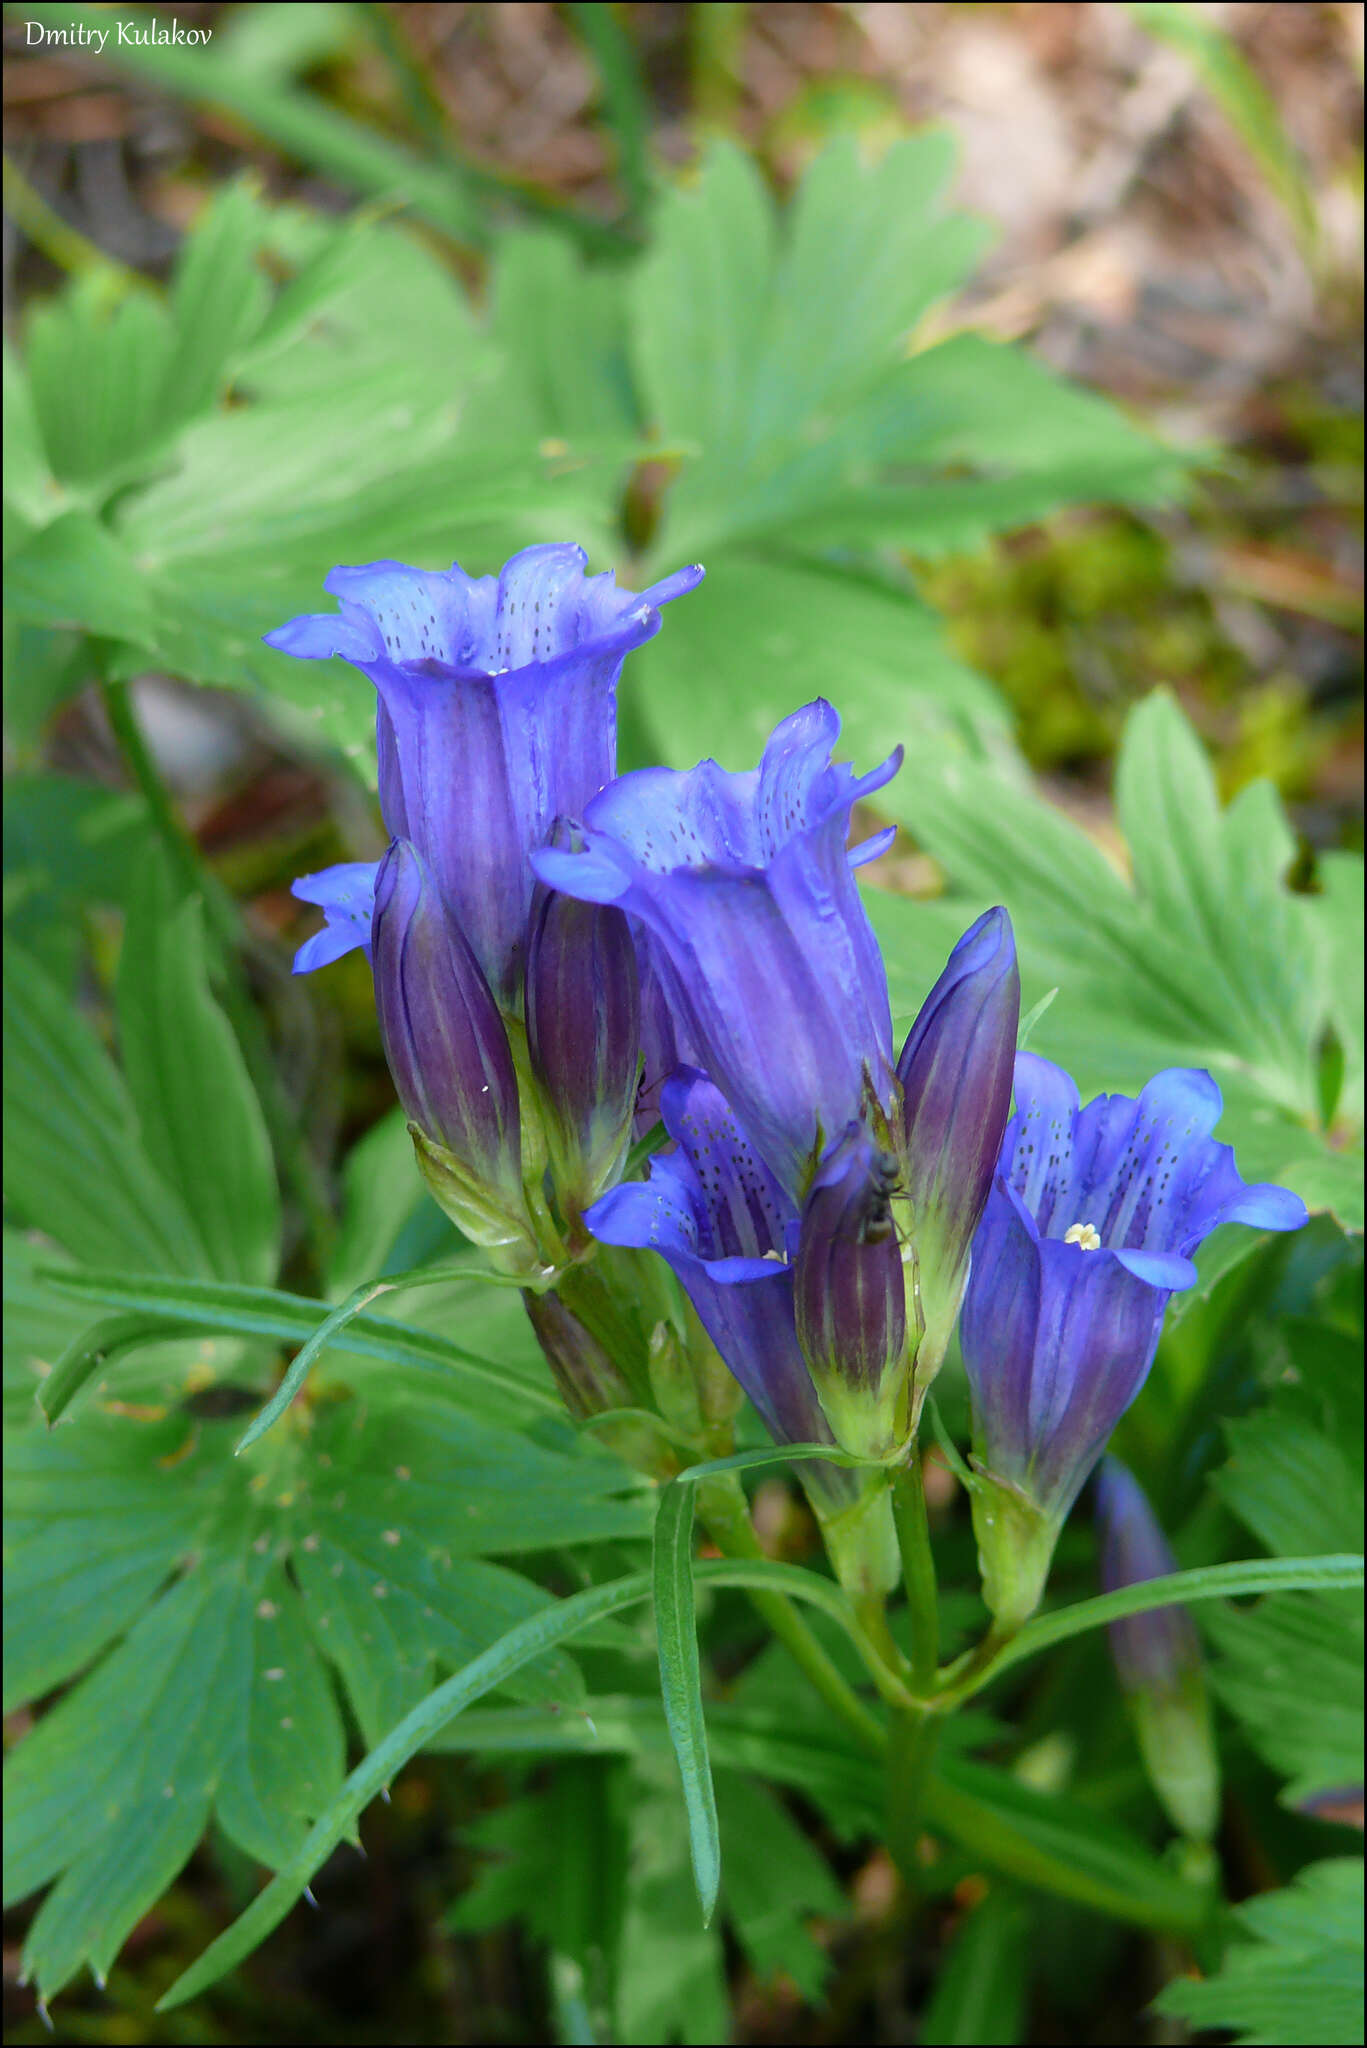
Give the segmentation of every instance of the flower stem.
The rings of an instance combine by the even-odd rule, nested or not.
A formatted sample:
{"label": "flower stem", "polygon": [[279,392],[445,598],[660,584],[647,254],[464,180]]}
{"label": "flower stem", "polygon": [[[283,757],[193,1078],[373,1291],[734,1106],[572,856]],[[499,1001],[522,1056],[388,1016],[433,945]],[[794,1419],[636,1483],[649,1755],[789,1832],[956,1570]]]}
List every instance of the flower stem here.
{"label": "flower stem", "polygon": [[939,1654],[938,1600],[935,1567],[929,1532],[920,1455],[914,1444],[905,1462],[892,1477],[893,1514],[902,1561],[905,1588],[912,1625],[911,1670],[912,1691],[924,1697],[933,1689]]}
{"label": "flower stem", "polygon": [[[748,1596],[754,1608],[795,1661],[828,1707],[845,1725],[866,1752],[881,1758],[888,1741],[883,1727],[848,1685],[811,1629],[786,1595],[751,1589]],[[733,1473],[699,1485],[698,1509],[705,1529],[724,1555],[735,1558],[760,1558],[764,1553],[752,1527],[742,1488]]]}
{"label": "flower stem", "polygon": [[894,1715],[889,1741],[887,1780],[887,1820],[889,1849],[906,1883],[913,1889],[917,1888],[919,1868],[916,1856],[927,1784],[931,1774],[942,1718],[936,1711],[910,1710]]}

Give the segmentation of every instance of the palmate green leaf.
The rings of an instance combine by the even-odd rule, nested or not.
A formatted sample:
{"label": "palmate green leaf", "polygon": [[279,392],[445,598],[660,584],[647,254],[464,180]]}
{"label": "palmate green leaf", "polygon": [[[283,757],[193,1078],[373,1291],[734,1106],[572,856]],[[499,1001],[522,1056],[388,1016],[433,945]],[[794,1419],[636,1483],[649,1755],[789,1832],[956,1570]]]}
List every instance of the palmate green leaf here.
{"label": "palmate green leaf", "polygon": [[[167,391],[153,378],[143,413],[115,408],[110,438],[81,423],[72,445],[87,451],[93,500],[122,487],[106,518],[30,488],[21,525],[40,524],[17,545],[6,599],[17,619],[76,627],[114,642],[112,673],[128,676],[152,665],[197,681],[275,692],[310,739],[324,739],[364,759],[372,745],[373,692],[343,664],[295,663],[261,646],[261,634],[291,614],[326,604],[321,581],[333,563],[393,557],[445,566],[459,553],[475,571],[495,567],[519,546],[561,530],[608,550],[608,505],[635,437],[619,436],[616,452],[585,460],[557,440],[549,457],[523,408],[489,403],[502,352],[477,326],[459,282],[406,230],[369,219],[339,226],[264,208],[244,186],[226,193],[187,236],[169,311],[148,299],[148,317],[181,339],[166,358]],[[76,335],[91,405],[123,379],[128,348],[116,323],[69,294],[47,309],[55,331]],[[265,244],[296,272],[267,311],[257,253]],[[75,359],[52,344],[32,368],[38,382],[58,392]],[[227,409],[216,402],[229,375],[237,402]],[[66,419],[54,398],[48,407],[55,436]]]}
{"label": "palmate green leaf", "polygon": [[[20,1231],[5,1226],[3,1233],[3,1324],[4,1422],[6,1429],[30,1425],[40,1420],[35,1398],[39,1383],[72,1341],[91,1325],[90,1309],[61,1296],[34,1278],[35,1250]],[[43,1263],[51,1263],[50,1249],[45,1247],[40,1256]]]}
{"label": "palmate green leaf", "polygon": [[[129,794],[69,775],[27,774],[12,777],[6,787],[4,813],[4,872],[7,934],[40,964],[64,993],[73,993],[85,948],[85,917],[96,905],[124,906],[148,858],[155,858],[155,845],[145,806]],[[73,653],[73,637],[18,628],[21,637],[46,644],[53,661],[52,678],[57,690],[84,685],[87,665]],[[7,718],[7,734],[13,740],[15,731]]]}
{"label": "palmate green leaf", "polygon": [[470,1886],[442,1917],[444,1930],[477,1933],[518,1919],[549,1949],[552,1996],[563,2005],[571,1988],[587,2012],[590,2039],[616,2039],[617,1970],[627,1886],[629,1774],[613,1756],[587,1758],[561,1757],[544,1791],[525,1790],[463,1831],[465,1842],[486,1855]]}
{"label": "palmate green leaf", "polygon": [[36,307],[28,324],[26,358],[36,420],[54,475],[89,488],[98,499],[136,467],[148,465],[182,425],[216,400],[233,365],[264,317],[268,298],[266,281],[255,261],[261,238],[261,212],[249,187],[237,183],[218,193],[182,246],[168,302],[142,285],[115,300],[106,275],[89,272],[63,294]]}
{"label": "palmate green leaf", "polygon": [[684,767],[709,754],[731,768],[753,767],[773,726],[802,703],[824,693],[836,703],[842,716],[841,756],[869,766],[901,742],[917,757],[976,760],[1011,754],[1008,720],[993,688],[951,656],[936,620],[908,589],[882,578],[848,573],[796,555],[738,551],[709,558],[707,580],[685,603],[672,607],[663,631],[633,658],[621,685],[627,744],[640,762],[662,760]]}
{"label": "palmate green leaf", "polygon": [[200,900],[179,899],[161,859],[146,862],[127,915],[117,983],[119,1038],[125,1079],[135,1104],[145,1153],[183,1202],[204,1245],[209,1273],[227,1280],[262,1284],[274,1278],[279,1258],[280,1198],[267,1127],[235,1036],[210,989]]}
{"label": "palmate green leaf", "polygon": [[504,365],[480,411],[510,432],[516,423],[539,438],[637,437],[640,427],[627,350],[627,282],[623,271],[587,267],[563,236],[541,230],[509,233],[498,244],[490,280],[490,336],[504,353]]}
{"label": "palmate green leaf", "polygon": [[784,1974],[808,2002],[818,2002],[831,1965],[829,1955],[812,1939],[805,1922],[815,1914],[838,1921],[847,1918],[850,1906],[830,1870],[807,1836],[773,1795],[747,1777],[727,1770],[718,1774],[717,1794],[725,1868],[721,1903],[752,1968],[763,1982]]}
{"label": "palmate green leaf", "polygon": [[7,1200],[16,1216],[83,1260],[187,1274],[204,1271],[206,1258],[201,1239],[180,1198],[145,1155],[133,1102],[122,1080],[85,1021],[41,970],[15,947],[7,946],[5,966],[4,1166]]}
{"label": "palmate green leaf", "polygon": [[[1363,1514],[1361,1338],[1316,1322],[1288,1320],[1275,1333],[1269,1364],[1279,1377],[1266,1404],[1224,1426],[1231,1456],[1211,1481],[1224,1503],[1270,1550],[1282,1554],[1302,1546],[1360,1542]],[[1363,1779],[1363,1615],[1361,1595],[1328,1593],[1240,1609],[1201,1609],[1198,1617],[1219,1654],[1211,1672],[1218,1698],[1240,1721],[1257,1753],[1287,1782],[1281,1799],[1293,1807]]]}
{"label": "palmate green leaf", "polygon": [[[465,1665],[489,1643],[547,1609],[547,1594],[491,1556],[643,1535],[647,1522],[629,1474],[593,1452],[554,1452],[432,1402],[383,1407],[371,1398],[328,1403],[307,1432],[280,1431],[255,1459],[231,1460],[232,1424],[205,1422],[188,1406],[148,1422],[90,1406],[76,1429],[16,1435],[8,1445],[6,1550],[10,1621],[7,1667],[19,1698],[48,1692],[106,1653],[19,1746],[8,1763],[7,1895],[19,1897],[58,1877],[33,1926],[27,1961],[45,1993],[59,1988],[85,1958],[99,1971],[193,1849],[210,1811],[252,1856],[283,1863],[341,1782],[341,1736],[329,1669],[340,1675],[361,1728],[372,1741],[428,1693],[441,1666]],[[514,1696],[568,1704],[583,1692],[576,1668],[547,1640],[503,1674]]]}
{"label": "palmate green leaf", "polygon": [[632,1787],[629,1872],[618,1987],[619,2038],[625,2041],[684,2043],[686,2048],[704,2048],[729,2039],[730,2023],[723,1950],[719,1931],[701,1923],[691,1866],[689,1836],[671,1769],[641,1760]]}
{"label": "palmate green leaf", "polygon": [[[928,1787],[927,1817],[1007,1873],[1138,1925],[1190,1933],[1204,1922],[1212,1905],[1207,1891],[1172,1875],[1118,1829],[1099,1830],[1091,1809],[1064,1810],[1058,1801],[985,1766],[967,1764],[951,1755],[942,1758],[942,1776]],[[652,1574],[638,1573],[571,1595],[517,1624],[468,1665],[418,1702],[356,1769],[274,1881],[175,1983],[160,2003],[163,2009],[185,2003],[251,1953],[281,1921],[367,1804],[406,1760],[447,1731],[454,1717],[547,1651],[651,1595]],[[768,1560],[719,1560],[695,1567],[700,1582],[786,1594],[811,1603],[854,1636],[859,1633],[837,1588],[813,1572]],[[1092,1624],[1216,1589],[1219,1571],[1178,1575],[1090,1603]],[[1361,1579],[1360,1560],[1317,1560],[1299,1568],[1309,1576],[1337,1573],[1343,1583],[1351,1567]],[[670,1808],[681,1846],[685,1838],[682,1811],[675,1797]],[[1288,1565],[1278,1578],[1291,1581],[1295,1569]],[[679,1916],[671,1877],[671,1912]],[[1236,1569],[1229,1587],[1241,1590]]]}
{"label": "palmate green leaf", "polygon": [[[1004,902],[1016,928],[1026,1000],[1056,984],[1061,994],[1036,1026],[1031,1047],[1072,1072],[1085,1099],[1101,1091],[1135,1092],[1164,1065],[1209,1068],[1225,1094],[1219,1137],[1233,1144],[1245,1178],[1278,1180],[1333,1210],[1344,1226],[1361,1228],[1360,1132],[1344,1114],[1326,1131],[1320,1103],[1320,1046],[1326,1028],[1345,1007],[1333,990],[1357,971],[1344,918],[1284,886],[1293,843],[1272,792],[1254,784],[1222,813],[1198,741],[1172,699],[1160,691],[1130,715],[1117,770],[1117,803],[1131,849],[1135,882],[1129,883],[1081,830],[1029,792],[966,760],[893,782],[879,799],[935,855],[962,896],[963,925],[985,903]],[[892,912],[872,897],[876,918],[907,933],[918,912]],[[948,901],[934,906],[937,943],[954,912]],[[1350,1106],[1361,1083],[1357,1068],[1346,1074],[1341,1101]],[[1353,1052],[1351,1026],[1345,1026],[1344,1053]]]}
{"label": "palmate green leaf", "polygon": [[1356,2044],[1363,2038],[1363,1866],[1361,1860],[1344,1858],[1309,1864],[1288,1888],[1251,1899],[1234,1911],[1253,1940],[1229,1950],[1218,1973],[1205,1981],[1178,1978],[1159,1995],[1158,2010],[1199,2030],[1227,2032],[1248,2048],[1282,2048],[1282,2044]]}

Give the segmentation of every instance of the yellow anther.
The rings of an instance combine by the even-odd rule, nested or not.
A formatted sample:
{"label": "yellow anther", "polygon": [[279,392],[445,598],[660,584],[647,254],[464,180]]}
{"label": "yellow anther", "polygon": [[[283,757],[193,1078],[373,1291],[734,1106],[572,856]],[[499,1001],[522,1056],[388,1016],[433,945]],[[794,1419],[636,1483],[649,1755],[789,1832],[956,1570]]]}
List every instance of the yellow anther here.
{"label": "yellow anther", "polygon": [[1091,1223],[1075,1223],[1065,1232],[1064,1243],[1075,1245],[1081,1250],[1090,1251],[1101,1247],[1100,1235]]}

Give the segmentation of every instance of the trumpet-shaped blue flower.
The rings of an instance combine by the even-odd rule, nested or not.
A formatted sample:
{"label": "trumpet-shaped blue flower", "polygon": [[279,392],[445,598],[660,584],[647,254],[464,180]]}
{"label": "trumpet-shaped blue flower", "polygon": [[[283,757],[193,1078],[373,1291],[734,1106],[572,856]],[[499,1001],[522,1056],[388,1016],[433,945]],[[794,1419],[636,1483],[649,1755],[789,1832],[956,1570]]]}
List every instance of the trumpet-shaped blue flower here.
{"label": "trumpet-shaped blue flower", "polygon": [[[611,573],[587,578],[583,550],[560,544],[525,548],[495,577],[471,578],[459,569],[434,573],[392,562],[333,569],[324,586],[340,600],[339,612],[298,617],[264,637],[283,652],[312,660],[340,654],[368,676],[378,692],[377,735],[381,808],[390,835],[410,841],[427,866],[504,1009],[520,1003],[525,939],[533,887],[529,855],[545,840],[556,817],[578,815],[615,772],[616,685],[625,655],[660,630],[660,606],[697,586],[702,569],[682,569],[641,595],[617,589]],[[337,956],[346,925],[330,914],[331,937],[301,964],[307,969]]]}
{"label": "trumpet-shaped blue flower", "polygon": [[[901,750],[864,778],[830,760],[840,721],[830,705],[818,700],[779,724],[756,770],[728,774],[709,760],[684,773],[654,767],[624,776],[586,804],[583,850],[546,849],[532,855],[536,872],[551,885],[584,900],[618,904],[647,928],[653,961],[688,1039],[790,1200],[801,1199],[822,1154],[860,1114],[870,1094],[886,1107],[893,1091],[890,1008],[882,957],[856,887],[846,846],[852,807],[896,773]],[[854,857],[881,851],[888,834]]]}
{"label": "trumpet-shaped blue flower", "polygon": [[1245,1184],[1235,1168],[1232,1150],[1211,1137],[1223,1105],[1219,1088],[1203,1070],[1170,1069],[1150,1080],[1138,1098],[1101,1097],[1083,1109],[1070,1077],[1041,1058],[1022,1052],[1015,1061],[1016,1112],[1005,1133],[998,1173],[974,1241],[959,1333],[973,1396],[976,1455],[985,1475],[974,1504],[989,1604],[1000,1618],[1018,1624],[1038,1603],[1058,1529],[1116,1424],[1140,1390],[1151,1364],[1169,1295],[1195,1282],[1191,1253],[1221,1222],[1240,1222],[1271,1231],[1299,1228],[1308,1218],[1301,1198],[1277,1186]]}
{"label": "trumpet-shaped blue flower", "polygon": [[[1219,1770],[1197,1631],[1186,1608],[1174,1605],[1113,1621],[1108,1630],[1115,1665],[1151,1783],[1178,1829],[1196,1841],[1209,1841],[1219,1814]],[[1110,1592],[1168,1575],[1179,1568],[1142,1487],[1124,1465],[1109,1455],[1101,1463],[1095,1492],[1103,1590]]]}
{"label": "trumpet-shaped blue flower", "polygon": [[[592,1233],[607,1244],[653,1249],[668,1260],[723,1361],[750,1397],[777,1444],[835,1442],[813,1386],[796,1330],[793,1264],[801,1226],[795,1208],[750,1141],[728,1103],[705,1074],[681,1067],[662,1088],[661,1116],[677,1150],[652,1158],[649,1181],[622,1184],[602,1197],[586,1215]],[[896,1576],[895,1547],[882,1476],[808,1459],[799,1470],[842,1581],[887,1588]]]}
{"label": "trumpet-shaped blue flower", "polygon": [[680,1067],[662,1089],[661,1116],[677,1150],[651,1159],[649,1181],[622,1184],[602,1197],[586,1214],[589,1227],[602,1242],[656,1250],[674,1269],[717,1348],[779,1442],[833,1442],[815,1396],[796,1334],[790,1251],[796,1240],[797,1212],[751,1144],[721,1093],[702,1072]]}

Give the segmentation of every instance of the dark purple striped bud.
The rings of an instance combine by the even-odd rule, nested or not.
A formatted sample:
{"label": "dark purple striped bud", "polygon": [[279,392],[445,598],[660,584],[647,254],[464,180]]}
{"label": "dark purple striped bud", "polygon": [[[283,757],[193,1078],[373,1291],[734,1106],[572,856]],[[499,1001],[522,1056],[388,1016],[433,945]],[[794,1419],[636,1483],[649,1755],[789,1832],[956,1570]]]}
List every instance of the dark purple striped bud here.
{"label": "dark purple striped bud", "polygon": [[528,1318],[572,1418],[580,1423],[611,1410],[635,1406],[635,1393],[603,1347],[553,1290],[539,1294],[525,1289],[522,1296]]}
{"label": "dark purple striped bud", "polygon": [[558,1189],[577,1214],[616,1180],[631,1132],[641,1068],[641,1002],[635,945],[626,914],[613,906],[583,903],[542,885],[533,906],[525,982],[525,1013],[530,1063],[545,1095],[552,1167]]}
{"label": "dark purple striped bud", "polygon": [[1009,1113],[1019,1016],[1020,986],[1012,928],[1007,912],[999,908],[987,912],[960,939],[909,1033],[897,1065],[902,1092],[903,1186],[909,1202],[925,1331],[916,1366],[918,1402],[941,1363],[957,1317],[968,1273],[970,1249],[992,1182]]}
{"label": "dark purple striped bud", "polygon": [[410,842],[395,839],[379,867],[375,889],[373,960],[377,1012],[388,1064],[413,1134],[419,1163],[436,1199],[467,1236],[486,1246],[507,1245],[530,1235],[522,1189],[518,1089],[507,1033],[485,977],[460,927],[445,909],[430,875]]}
{"label": "dark purple striped bud", "polygon": [[898,1168],[861,1125],[853,1123],[818,1171],[803,1208],[794,1272],[796,1319],[799,1340],[817,1395],[837,1442],[852,1453],[882,1460],[899,1454],[911,1436],[911,1373],[907,1342],[906,1295],[901,1250],[890,1207]]}

